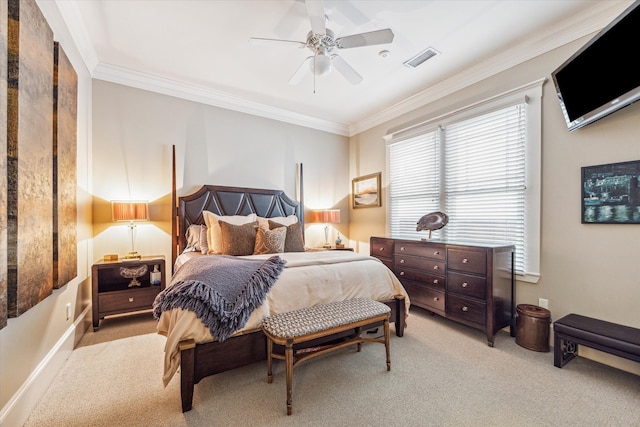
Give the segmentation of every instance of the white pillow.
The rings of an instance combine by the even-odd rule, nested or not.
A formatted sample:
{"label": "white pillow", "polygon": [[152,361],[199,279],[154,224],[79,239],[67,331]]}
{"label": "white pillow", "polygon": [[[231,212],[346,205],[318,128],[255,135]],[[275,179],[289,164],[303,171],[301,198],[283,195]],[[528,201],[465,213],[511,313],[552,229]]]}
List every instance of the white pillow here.
{"label": "white pillow", "polygon": [[209,250],[208,251],[209,254],[219,254],[223,252],[221,229],[218,221],[222,220],[230,224],[237,225],[241,225],[256,221],[256,214],[251,214],[244,216],[235,215],[233,216],[221,216],[208,211],[202,211],[207,228],[207,238]]}
{"label": "white pillow", "polygon": [[270,230],[268,221],[271,220],[285,226],[288,226],[298,222],[299,220],[296,215],[290,215],[286,217],[275,217],[271,218],[257,217],[258,223],[260,227],[266,230]]}

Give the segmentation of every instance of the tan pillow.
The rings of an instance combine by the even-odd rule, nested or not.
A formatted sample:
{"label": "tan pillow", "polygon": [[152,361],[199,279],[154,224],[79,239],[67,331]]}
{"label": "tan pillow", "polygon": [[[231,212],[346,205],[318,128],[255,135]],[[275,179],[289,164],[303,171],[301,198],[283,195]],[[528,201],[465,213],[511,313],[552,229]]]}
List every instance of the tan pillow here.
{"label": "tan pillow", "polygon": [[240,225],[234,225],[221,220],[218,222],[221,230],[222,246],[222,254],[227,255],[239,256],[244,255],[252,255],[254,250],[256,235],[256,229],[258,225],[257,221]]}
{"label": "tan pillow", "polygon": [[252,214],[245,216],[236,215],[230,216],[221,216],[208,211],[203,211],[203,215],[207,229],[208,254],[217,254],[222,253],[222,243],[220,227],[218,223],[220,219],[232,225],[240,225],[256,221],[256,214]]}
{"label": "tan pillow", "polygon": [[284,252],[286,234],[287,228],[283,226],[271,230],[267,230],[262,227],[257,227],[254,251],[253,254],[265,254],[280,253]]}
{"label": "tan pillow", "polygon": [[200,250],[202,254],[208,254],[209,249],[208,242],[208,236],[207,229],[206,225],[202,225],[199,238],[199,242]]}
{"label": "tan pillow", "polygon": [[295,215],[290,215],[286,217],[277,217],[267,218],[258,216],[257,219],[259,223],[259,226],[265,229],[269,229],[269,225],[268,221],[273,221],[283,225],[288,226],[295,223],[299,221],[298,217]]}
{"label": "tan pillow", "polygon": [[[304,240],[302,230],[302,225],[299,221],[290,225],[286,226],[286,235],[284,248],[284,252],[304,252]],[[269,219],[269,228],[273,229],[284,226],[283,225]]]}

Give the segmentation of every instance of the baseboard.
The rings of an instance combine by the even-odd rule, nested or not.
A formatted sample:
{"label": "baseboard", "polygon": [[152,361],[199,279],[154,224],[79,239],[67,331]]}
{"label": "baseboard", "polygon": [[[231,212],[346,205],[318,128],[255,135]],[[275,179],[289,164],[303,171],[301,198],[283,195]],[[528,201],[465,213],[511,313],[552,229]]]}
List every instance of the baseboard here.
{"label": "baseboard", "polygon": [[62,367],[74,348],[77,329],[85,326],[85,319],[90,313],[91,305],[89,305],[65,332],[45,357],[38,365],[19,389],[0,411],[0,426],[14,426],[23,425]]}

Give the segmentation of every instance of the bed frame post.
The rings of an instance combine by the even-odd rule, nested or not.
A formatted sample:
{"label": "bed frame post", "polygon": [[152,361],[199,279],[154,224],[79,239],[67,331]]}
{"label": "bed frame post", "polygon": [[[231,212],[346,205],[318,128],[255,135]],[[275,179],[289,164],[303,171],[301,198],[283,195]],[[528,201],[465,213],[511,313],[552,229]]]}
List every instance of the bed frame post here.
{"label": "bed frame post", "polygon": [[171,266],[172,270],[172,274],[174,273],[173,269],[178,255],[178,214],[179,216],[178,207],[177,197],[176,182],[176,162],[175,145],[172,145],[172,199],[171,203],[172,207],[172,261]]}
{"label": "bed frame post", "polygon": [[184,341],[180,342],[179,347],[181,360],[180,361],[180,368],[181,394],[182,412],[186,412],[192,409],[193,394],[194,390],[195,362],[195,342],[192,338]]}

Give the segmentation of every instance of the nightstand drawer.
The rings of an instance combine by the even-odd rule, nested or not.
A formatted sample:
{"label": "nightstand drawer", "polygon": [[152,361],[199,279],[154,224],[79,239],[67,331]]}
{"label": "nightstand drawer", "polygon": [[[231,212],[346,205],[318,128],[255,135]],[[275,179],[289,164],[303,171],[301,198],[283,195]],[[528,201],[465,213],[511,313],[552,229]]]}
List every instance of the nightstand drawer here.
{"label": "nightstand drawer", "polygon": [[116,291],[103,293],[99,294],[98,299],[100,314],[105,315],[136,310],[151,309],[155,298],[160,291],[160,286],[156,287],[149,287],[137,289],[131,289],[124,291]]}
{"label": "nightstand drawer", "polygon": [[447,249],[447,264],[449,269],[462,271],[484,275],[486,274],[486,253],[483,251],[461,250],[457,249]]}

